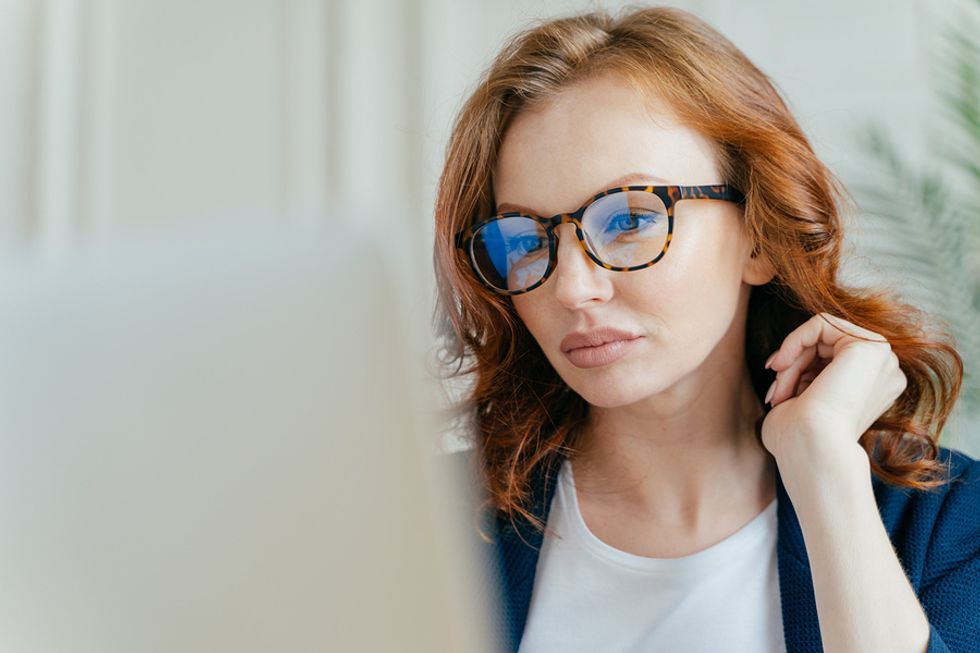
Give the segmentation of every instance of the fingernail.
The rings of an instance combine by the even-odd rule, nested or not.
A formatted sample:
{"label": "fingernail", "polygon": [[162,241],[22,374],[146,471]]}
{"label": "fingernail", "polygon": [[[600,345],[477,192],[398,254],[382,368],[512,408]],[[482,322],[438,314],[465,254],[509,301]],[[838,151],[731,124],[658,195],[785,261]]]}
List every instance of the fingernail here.
{"label": "fingernail", "polygon": [[770,403],[773,394],[776,386],[776,381],[773,381],[768,391],[764,400],[764,403]]}
{"label": "fingernail", "polygon": [[768,358],[765,363],[764,369],[769,369],[772,361],[775,356],[777,352],[773,352]]}

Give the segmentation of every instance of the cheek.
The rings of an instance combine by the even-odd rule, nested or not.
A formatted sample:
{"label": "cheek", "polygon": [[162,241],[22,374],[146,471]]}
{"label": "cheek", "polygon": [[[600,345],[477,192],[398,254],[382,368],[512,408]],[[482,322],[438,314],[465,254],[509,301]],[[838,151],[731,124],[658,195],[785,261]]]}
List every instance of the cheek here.
{"label": "cheek", "polygon": [[519,295],[511,298],[512,304],[517,315],[531,334],[543,349],[547,349],[545,341],[542,339],[546,337],[549,319],[546,313],[530,295]]}
{"label": "cheek", "polygon": [[686,222],[683,232],[674,238],[678,241],[672,244],[667,256],[675,255],[671,272],[684,278],[677,281],[706,292],[730,291],[740,285],[743,271],[745,254],[745,242],[737,215],[730,213],[692,215],[693,220]]}
{"label": "cheek", "polygon": [[737,240],[728,238],[706,229],[696,229],[684,234],[687,238],[672,245],[662,267],[654,266],[643,285],[642,298],[637,297],[638,305],[648,306],[648,312],[662,315],[671,336],[679,341],[690,341],[705,337],[727,326],[737,306],[742,281]]}

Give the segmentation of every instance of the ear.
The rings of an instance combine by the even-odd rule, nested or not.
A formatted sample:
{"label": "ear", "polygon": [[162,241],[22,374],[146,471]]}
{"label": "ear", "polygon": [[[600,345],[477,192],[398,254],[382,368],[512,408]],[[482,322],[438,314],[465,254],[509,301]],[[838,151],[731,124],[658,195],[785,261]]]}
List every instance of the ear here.
{"label": "ear", "polygon": [[769,260],[760,250],[758,244],[753,244],[752,252],[746,262],[743,272],[743,281],[750,285],[763,285],[770,282],[775,277],[775,268]]}

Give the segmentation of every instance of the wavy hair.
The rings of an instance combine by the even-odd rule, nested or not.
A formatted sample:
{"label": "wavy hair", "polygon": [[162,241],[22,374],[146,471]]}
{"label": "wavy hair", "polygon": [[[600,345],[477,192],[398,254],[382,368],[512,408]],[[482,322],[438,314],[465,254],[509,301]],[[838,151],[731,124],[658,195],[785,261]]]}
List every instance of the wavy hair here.
{"label": "wavy hair", "polygon": [[534,471],[560,454],[575,456],[578,430],[586,418],[589,404],[562,381],[514,310],[510,298],[487,291],[472,274],[464,253],[454,247],[454,234],[493,213],[492,176],[504,132],[517,111],[544,102],[573,83],[604,73],[618,73],[642,94],[652,90],[667,101],[681,121],[717,144],[723,179],[744,193],[744,220],[756,252],[768,258],[777,272],[770,283],[752,287],[746,326],[746,358],[754,389],[761,403],[775,373],[762,367],[769,353],[779,347],[787,334],[816,313],[831,313],[886,337],[909,381],[901,397],[859,438],[875,474],[885,482],[916,489],[934,488],[948,482],[948,469],[939,459],[939,436],[960,390],[964,366],[946,329],[933,328],[925,314],[882,289],[849,288],[838,279],[843,238],[841,214],[854,203],[835,176],[819,159],[770,79],[724,36],[693,15],[674,8],[642,8],[614,15],[602,10],[535,23],[506,42],[460,110],[451,132],[436,197],[434,259],[438,296],[433,322],[438,340],[437,363],[446,380],[463,376],[472,383],[449,409],[456,423],[463,426],[479,455],[487,497],[480,508],[494,507],[512,522],[521,516],[540,531],[545,527],[526,506]]}

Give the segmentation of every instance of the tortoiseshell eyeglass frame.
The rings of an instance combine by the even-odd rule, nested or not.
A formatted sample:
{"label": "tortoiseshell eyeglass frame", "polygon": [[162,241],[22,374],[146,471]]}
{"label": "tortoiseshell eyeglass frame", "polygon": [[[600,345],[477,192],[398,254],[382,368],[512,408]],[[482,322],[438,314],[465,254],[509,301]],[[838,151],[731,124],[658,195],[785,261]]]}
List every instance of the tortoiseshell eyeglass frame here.
{"label": "tortoiseshell eyeglass frame", "polygon": [[[706,199],[728,201],[742,204],[745,196],[737,189],[727,184],[715,185],[682,186],[676,185],[630,185],[611,188],[598,193],[573,213],[561,213],[548,218],[518,211],[499,213],[488,219],[479,222],[457,233],[455,239],[456,248],[463,250],[476,277],[493,292],[510,296],[527,293],[541,285],[549,278],[557,265],[557,240],[553,230],[559,225],[570,222],[575,225],[575,232],[581,248],[597,266],[614,271],[631,271],[651,267],[663,258],[667,251],[672,238],[674,219],[674,205],[681,200],[696,199]],[[663,201],[668,217],[668,232],[662,251],[652,260],[643,264],[627,267],[613,266],[602,261],[587,245],[583,231],[581,220],[587,209],[597,200],[605,196],[628,191],[641,191],[655,194]],[[496,220],[509,217],[526,217],[537,221],[545,227],[549,243],[549,259],[547,269],[540,280],[524,289],[518,290],[507,290],[498,288],[487,282],[479,270],[473,255],[471,245],[473,237],[480,228]]]}

